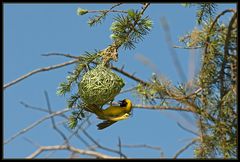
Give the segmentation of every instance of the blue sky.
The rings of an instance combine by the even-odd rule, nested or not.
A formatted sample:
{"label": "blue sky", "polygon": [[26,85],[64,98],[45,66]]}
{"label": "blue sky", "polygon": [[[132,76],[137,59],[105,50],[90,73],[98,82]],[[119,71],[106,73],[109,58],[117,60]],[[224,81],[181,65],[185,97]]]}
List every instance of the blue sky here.
{"label": "blue sky", "polygon": [[[35,69],[65,62],[69,60],[68,58],[54,56],[50,57],[41,56],[41,54],[53,52],[68,53],[76,56],[82,54],[86,51],[93,52],[95,49],[100,50],[105,48],[113,42],[109,37],[111,33],[110,28],[112,21],[113,14],[110,14],[102,24],[94,27],[88,27],[87,20],[91,14],[82,16],[77,16],[76,11],[78,7],[85,8],[90,10],[105,9],[110,8],[111,4],[8,4],[4,3],[4,84],[9,82]],[[153,28],[143,41],[136,45],[135,50],[119,50],[119,61],[113,64],[118,67],[125,65],[125,70],[132,73],[144,80],[149,80],[153,72],[157,72],[165,76],[175,84],[181,81],[177,73],[166,42],[164,31],[160,23],[160,18],[165,17],[169,23],[173,43],[176,45],[181,45],[178,41],[179,37],[192,30],[196,25],[196,7],[185,8],[179,4],[160,4],[154,3],[146,10],[145,15],[149,15],[153,21]],[[176,121],[183,121],[190,129],[197,130],[194,123],[190,123],[186,121],[181,113],[170,111],[157,111],[136,109],[132,118],[117,123],[103,131],[97,131],[95,124],[100,121],[93,117],[92,120],[94,123],[87,131],[103,145],[116,148],[119,136],[123,144],[147,144],[162,147],[166,157],[170,158],[182,147],[188,143],[190,139],[196,137],[178,127]],[[20,100],[34,106],[46,108],[46,102],[44,96],[44,89],[48,92],[53,111],[61,110],[66,107],[66,97],[56,96],[56,90],[60,82],[64,82],[67,74],[73,70],[74,64],[66,67],[34,75],[4,90],[4,141],[21,129],[46,115],[45,113],[24,108],[20,103]],[[4,146],[4,158],[23,158],[37,149],[23,138],[25,137],[29,138],[41,145],[54,145],[61,144],[62,140],[56,132],[52,130],[50,119],[27,133],[20,136],[10,143]],[[159,154],[156,150],[123,148],[123,152],[130,157],[135,157],[158,158]],[[181,49],[175,49],[185,73],[188,77],[190,58],[190,51]],[[116,96],[116,100],[127,98],[131,98],[136,105],[142,102],[131,93],[127,93]],[[157,71],[153,71],[150,67],[145,65],[139,60],[139,56],[143,56],[156,66]],[[232,4],[220,4],[217,9],[217,14],[227,8],[237,8]],[[119,74],[125,80],[126,84],[125,89],[133,87],[137,83]],[[178,157],[185,158],[193,157],[193,148],[190,148]],[[141,4],[126,4],[118,9],[140,8]],[[195,51],[195,57],[194,57],[196,69],[199,69],[200,51]],[[82,148],[86,147],[74,138],[72,143],[75,147]],[[68,154],[64,152],[55,153],[53,157],[63,157]]]}

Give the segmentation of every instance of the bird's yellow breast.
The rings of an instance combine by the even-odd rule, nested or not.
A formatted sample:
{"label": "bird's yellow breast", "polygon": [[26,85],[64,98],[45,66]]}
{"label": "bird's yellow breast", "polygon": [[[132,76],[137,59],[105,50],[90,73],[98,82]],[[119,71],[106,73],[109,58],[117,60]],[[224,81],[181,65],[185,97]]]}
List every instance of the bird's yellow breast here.
{"label": "bird's yellow breast", "polygon": [[113,121],[117,121],[126,119],[131,115],[128,113],[126,113],[121,116],[113,117],[109,116],[108,119],[109,120]]}
{"label": "bird's yellow breast", "polygon": [[99,119],[105,120],[116,121],[127,119],[130,115],[130,114],[132,107],[131,101],[127,99],[123,100],[125,102],[124,106],[110,106],[104,110],[98,111],[98,113],[96,113]]}

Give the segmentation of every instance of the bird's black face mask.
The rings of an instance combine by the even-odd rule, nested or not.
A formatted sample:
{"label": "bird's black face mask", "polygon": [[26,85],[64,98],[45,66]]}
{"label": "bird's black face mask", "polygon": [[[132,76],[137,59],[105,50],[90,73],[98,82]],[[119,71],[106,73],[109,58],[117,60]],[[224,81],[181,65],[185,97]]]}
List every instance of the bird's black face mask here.
{"label": "bird's black face mask", "polygon": [[120,105],[120,107],[126,107],[127,106],[127,102],[124,100],[118,102]]}

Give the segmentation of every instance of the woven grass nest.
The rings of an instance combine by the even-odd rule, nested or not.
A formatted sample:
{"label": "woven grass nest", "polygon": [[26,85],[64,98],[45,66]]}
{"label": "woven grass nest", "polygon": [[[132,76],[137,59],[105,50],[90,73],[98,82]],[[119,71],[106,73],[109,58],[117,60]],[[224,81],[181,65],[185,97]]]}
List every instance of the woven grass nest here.
{"label": "woven grass nest", "polygon": [[125,84],[122,78],[121,78],[110,69],[106,67],[103,65],[98,65],[98,66],[84,74],[78,86],[79,90],[80,97],[85,104],[89,104],[90,105],[94,104],[100,106],[104,105],[110,101],[114,100],[115,96],[118,95],[121,90],[121,89]]}

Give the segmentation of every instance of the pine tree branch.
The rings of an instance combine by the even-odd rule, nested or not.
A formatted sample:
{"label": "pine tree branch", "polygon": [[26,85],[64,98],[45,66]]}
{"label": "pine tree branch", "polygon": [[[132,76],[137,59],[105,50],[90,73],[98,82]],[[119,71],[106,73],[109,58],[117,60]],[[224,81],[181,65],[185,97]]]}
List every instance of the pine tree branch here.
{"label": "pine tree branch", "polygon": [[237,11],[234,9],[227,9],[225,10],[218,15],[216,17],[212,23],[209,29],[206,40],[205,46],[205,50],[204,54],[207,54],[208,53],[207,49],[208,51],[208,46],[210,42],[209,43],[210,38],[210,34],[213,29],[213,28],[217,22],[220,17],[229,12],[231,12],[235,13]]}
{"label": "pine tree branch", "polygon": [[224,71],[227,59],[228,51],[229,42],[231,37],[231,33],[233,29],[233,24],[237,17],[237,13],[235,13],[232,17],[229,24],[227,31],[227,33],[224,46],[224,55],[221,67],[220,76],[220,98],[222,99],[225,94],[225,89],[224,85],[225,77],[224,73],[225,73]]}
{"label": "pine tree branch", "polygon": [[[150,3],[144,3],[140,12],[140,14],[139,18],[134,21],[132,25],[131,23],[131,27],[130,30],[127,31],[125,37],[128,38],[130,34],[134,31],[135,31],[135,28],[138,23],[138,22],[141,18],[147,8],[149,7]],[[123,44],[124,45],[125,42],[120,42],[120,45],[119,42],[115,42],[113,43],[116,47],[116,49],[117,51],[119,47],[120,48]]]}

